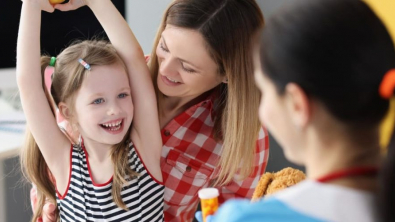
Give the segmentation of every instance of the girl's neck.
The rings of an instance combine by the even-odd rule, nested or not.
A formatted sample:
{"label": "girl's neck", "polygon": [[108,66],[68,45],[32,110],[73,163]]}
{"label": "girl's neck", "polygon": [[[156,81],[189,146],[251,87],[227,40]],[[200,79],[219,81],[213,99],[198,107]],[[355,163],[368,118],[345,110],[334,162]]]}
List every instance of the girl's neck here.
{"label": "girl's neck", "polygon": [[99,142],[92,140],[88,138],[86,140],[84,137],[83,144],[85,149],[88,154],[88,157],[90,161],[99,162],[106,162],[110,160],[111,150],[112,145],[99,143]]}
{"label": "girl's neck", "polygon": [[[364,144],[360,142],[357,144],[353,143],[347,136],[341,136],[339,135],[330,139],[326,139],[321,136],[311,140],[306,150],[306,172],[309,179],[317,179],[335,172],[357,167],[375,166],[379,166],[381,157],[380,156],[380,151],[375,142],[375,138],[369,142],[368,138]],[[377,177],[370,175],[360,175],[356,176],[348,176],[326,182],[352,188],[373,191],[377,189]]]}

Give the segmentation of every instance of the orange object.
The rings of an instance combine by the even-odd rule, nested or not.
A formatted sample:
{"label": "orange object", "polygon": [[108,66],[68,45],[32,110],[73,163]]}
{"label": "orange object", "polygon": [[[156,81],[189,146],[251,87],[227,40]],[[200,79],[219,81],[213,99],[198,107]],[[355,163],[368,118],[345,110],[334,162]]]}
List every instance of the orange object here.
{"label": "orange object", "polygon": [[218,203],[218,199],[219,193],[218,189],[214,188],[206,188],[199,190],[198,195],[201,200],[201,206],[203,218],[203,221],[206,222],[206,217],[210,215],[213,215],[217,210],[219,205]]}
{"label": "orange object", "polygon": [[379,92],[382,98],[386,99],[390,99],[393,95],[394,94],[395,82],[395,69],[391,69],[385,74],[379,88]]}
{"label": "orange object", "polygon": [[55,4],[59,4],[65,1],[66,0],[49,0],[50,3],[54,5]]}

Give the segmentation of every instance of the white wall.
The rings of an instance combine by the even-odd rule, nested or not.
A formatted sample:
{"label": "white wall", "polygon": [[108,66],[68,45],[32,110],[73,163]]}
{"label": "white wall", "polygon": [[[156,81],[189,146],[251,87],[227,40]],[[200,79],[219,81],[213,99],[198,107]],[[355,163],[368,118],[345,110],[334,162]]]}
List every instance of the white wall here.
{"label": "white wall", "polygon": [[171,0],[125,0],[126,18],[135,35],[143,49],[146,55],[151,53],[151,51],[155,35],[158,28],[164,12],[169,4],[170,4]]}
{"label": "white wall", "polygon": [[[132,29],[144,51],[145,54],[150,54],[152,47],[155,35],[158,28],[163,15],[167,7],[173,0],[125,0],[126,8],[126,19]],[[272,15],[273,11],[280,7],[283,3],[295,1],[297,0],[257,0],[257,1],[263,12],[266,19]]]}

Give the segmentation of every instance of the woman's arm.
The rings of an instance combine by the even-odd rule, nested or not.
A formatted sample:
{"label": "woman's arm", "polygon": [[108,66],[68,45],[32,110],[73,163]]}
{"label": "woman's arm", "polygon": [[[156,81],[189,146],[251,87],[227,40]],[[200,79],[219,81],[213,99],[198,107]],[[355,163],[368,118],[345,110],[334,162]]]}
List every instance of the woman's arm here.
{"label": "woman's arm", "polygon": [[252,174],[248,177],[241,181],[237,179],[238,175],[236,174],[234,179],[226,186],[218,187],[219,191],[220,191],[219,202],[222,203],[229,199],[238,198],[251,198],[258,182],[260,178],[265,172],[268,160],[269,154],[269,147],[268,134],[265,128],[261,128],[258,139],[256,143],[256,150],[254,158],[254,162]]}
{"label": "woman's arm", "polygon": [[24,0],[23,2],[19,30],[17,48],[17,82],[20,93],[21,101],[29,128],[47,164],[57,180],[62,183],[63,179],[66,183],[68,168],[68,152],[70,148],[70,144],[65,136],[61,132],[58,127],[43,88],[40,61],[40,39],[41,9],[50,12],[54,10],[47,0]]}

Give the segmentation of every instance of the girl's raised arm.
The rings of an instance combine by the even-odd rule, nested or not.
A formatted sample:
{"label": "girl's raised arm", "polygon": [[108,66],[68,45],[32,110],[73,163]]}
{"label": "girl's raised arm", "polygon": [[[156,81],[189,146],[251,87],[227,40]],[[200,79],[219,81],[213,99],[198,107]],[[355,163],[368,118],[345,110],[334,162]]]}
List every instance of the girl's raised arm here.
{"label": "girl's raised arm", "polygon": [[88,0],[87,3],[94,13],[106,32],[111,42],[126,65],[129,77],[134,108],[134,112],[133,127],[140,136],[150,134],[153,142],[157,140],[161,142],[156,97],[148,67],[141,47],[126,21],[115,7],[110,0]]}
{"label": "girl's raised arm", "polygon": [[48,0],[24,0],[23,2],[19,29],[17,47],[17,82],[19,89],[22,105],[27,121],[27,126],[31,132],[49,168],[59,183],[64,184],[63,180],[66,182],[69,168],[68,158],[71,144],[59,129],[44,91],[41,71],[40,52],[40,37],[41,11],[53,12],[54,8],[49,4]]}

